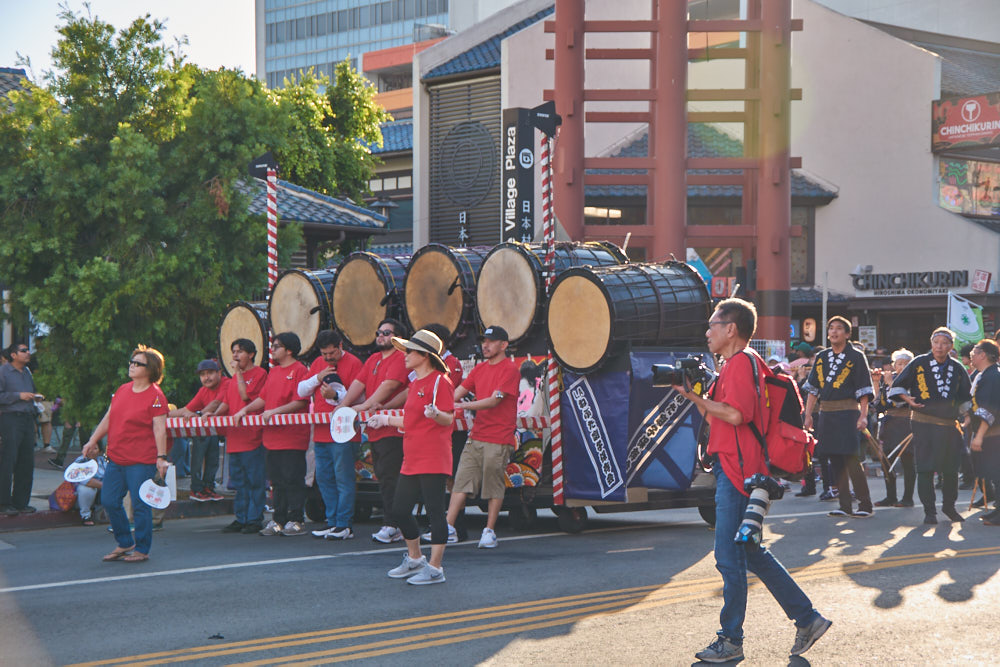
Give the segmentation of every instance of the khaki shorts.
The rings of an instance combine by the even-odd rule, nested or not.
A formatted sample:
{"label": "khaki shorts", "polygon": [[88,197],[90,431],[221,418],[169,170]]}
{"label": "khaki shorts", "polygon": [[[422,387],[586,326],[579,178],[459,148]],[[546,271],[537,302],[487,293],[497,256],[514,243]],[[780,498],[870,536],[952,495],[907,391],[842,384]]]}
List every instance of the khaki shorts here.
{"label": "khaki shorts", "polygon": [[490,443],[469,439],[461,455],[453,485],[453,492],[464,493],[484,499],[502,499],[505,494],[505,469],[514,451],[513,446]]}

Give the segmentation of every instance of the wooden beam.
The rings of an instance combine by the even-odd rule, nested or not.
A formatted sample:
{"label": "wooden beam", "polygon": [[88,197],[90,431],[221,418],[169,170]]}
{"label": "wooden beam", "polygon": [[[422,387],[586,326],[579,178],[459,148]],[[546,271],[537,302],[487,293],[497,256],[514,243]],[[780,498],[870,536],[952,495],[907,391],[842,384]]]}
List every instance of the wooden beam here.
{"label": "wooden beam", "polygon": [[689,60],[699,61],[706,60],[737,59],[743,59],[747,57],[748,52],[746,48],[726,47],[700,47],[696,48],[689,48],[688,53]]}
{"label": "wooden beam", "polygon": [[585,113],[585,122],[635,123],[649,123],[651,116],[650,112],[603,112],[589,111]]}
{"label": "wooden beam", "polygon": [[690,101],[725,101],[748,100],[755,100],[759,99],[759,89],[688,89],[686,98]]}
{"label": "wooden beam", "polygon": [[650,101],[655,100],[657,96],[657,92],[649,89],[586,89],[584,92],[584,101]]}

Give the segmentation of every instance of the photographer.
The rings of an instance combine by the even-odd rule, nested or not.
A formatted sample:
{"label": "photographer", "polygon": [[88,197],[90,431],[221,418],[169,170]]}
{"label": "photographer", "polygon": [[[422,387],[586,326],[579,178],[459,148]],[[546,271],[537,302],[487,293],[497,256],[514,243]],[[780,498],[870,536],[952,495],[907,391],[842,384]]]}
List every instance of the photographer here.
{"label": "photographer", "polygon": [[796,636],[790,655],[802,655],[832,624],[814,609],[811,602],[769,550],[759,543],[734,541],[748,505],[749,495],[744,489],[744,480],[758,473],[766,475],[768,471],[761,448],[748,425],[751,420],[761,424],[759,391],[764,386],[754,387],[754,374],[750,363],[756,363],[761,371],[757,375],[763,381],[763,360],[747,346],[756,328],[757,315],[754,305],[741,299],[728,299],[719,303],[708,324],[706,335],[709,351],[722,358],[721,371],[707,399],[693,393],[686,387],[674,386],[675,390],[694,403],[711,425],[707,454],[714,457],[713,473],[716,479],[716,514],[715,549],[716,565],[723,578],[723,603],[717,640],[695,656],[699,660],[716,663],[742,659],[743,623],[746,611],[748,570],[758,576],[796,626]]}

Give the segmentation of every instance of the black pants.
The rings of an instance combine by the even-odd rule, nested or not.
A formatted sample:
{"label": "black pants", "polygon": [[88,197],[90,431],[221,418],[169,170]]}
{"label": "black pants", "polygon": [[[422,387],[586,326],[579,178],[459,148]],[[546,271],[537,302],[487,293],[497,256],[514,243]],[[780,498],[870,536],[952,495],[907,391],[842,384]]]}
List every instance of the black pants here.
{"label": "black pants", "polygon": [[306,468],[306,452],[301,450],[268,450],[266,460],[267,475],[272,484],[274,508],[272,519],[281,526],[289,521],[303,523],[303,510],[306,493],[305,480]]}
{"label": "black pants", "polygon": [[[900,455],[900,461],[897,470],[901,468],[904,484],[902,496],[897,496],[897,481],[898,473],[892,472],[886,474],[885,481],[888,500],[895,502],[899,500],[912,502],[916,479],[913,450],[913,446],[907,446],[906,450]],[[887,457],[891,450],[887,443],[882,447]]]}
{"label": "black pants", "polygon": [[853,485],[853,489],[858,501],[858,509],[862,511],[871,512],[873,508],[864,468],[857,455],[842,455],[838,454],[829,456],[839,493],[838,497],[840,509],[850,514],[853,510],[853,505],[850,485]]}
{"label": "black pants", "polygon": [[917,480],[917,492],[926,514],[935,514],[936,497],[933,480],[934,471],[938,473],[942,483],[942,508],[954,508],[957,497],[958,475],[962,445],[962,436],[956,426],[946,426],[921,422],[911,422],[913,437],[912,444],[914,451]]}
{"label": "black pants", "polygon": [[0,506],[12,506],[18,509],[28,507],[33,481],[34,459],[34,447],[36,439],[36,423],[34,414],[25,412],[13,412],[0,414],[0,473]]}
{"label": "black pants", "polygon": [[398,476],[393,504],[394,521],[401,531],[405,539],[410,540],[419,538],[419,528],[412,510],[422,497],[431,528],[431,544],[446,544],[448,535],[446,516],[445,493],[447,474],[428,474],[410,475],[402,474]]}
{"label": "black pants", "polygon": [[190,475],[191,483],[190,488],[192,492],[198,492],[204,490],[214,491],[215,479],[219,466],[219,436],[201,436],[190,438]]}
{"label": "black pants", "polygon": [[403,458],[403,446],[402,437],[393,436],[374,441],[371,445],[374,473],[379,483],[380,493],[383,503],[383,513],[386,526],[398,527],[393,510],[397,484],[399,479]]}

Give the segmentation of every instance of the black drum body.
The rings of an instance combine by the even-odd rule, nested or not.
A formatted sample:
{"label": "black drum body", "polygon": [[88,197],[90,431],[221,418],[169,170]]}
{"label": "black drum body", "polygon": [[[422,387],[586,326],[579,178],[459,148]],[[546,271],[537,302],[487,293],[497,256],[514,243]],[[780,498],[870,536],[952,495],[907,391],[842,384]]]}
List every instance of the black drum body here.
{"label": "black drum body", "polygon": [[256,302],[236,301],[229,305],[220,320],[218,328],[218,358],[225,374],[230,377],[230,361],[232,357],[231,349],[234,341],[238,339],[247,339],[253,342],[257,351],[254,361],[257,365],[267,369],[269,356],[268,352],[267,307],[265,302]]}
{"label": "black drum body", "polygon": [[332,326],[331,309],[331,292],[336,272],[332,269],[306,270],[291,269],[281,274],[275,284],[268,303],[268,313],[271,329],[274,333],[291,332],[298,335],[301,345],[300,356],[306,356],[313,352],[319,332]]}
{"label": "black drum body", "polygon": [[578,373],[586,373],[598,368],[612,355],[623,350],[624,344],[684,346],[703,346],[705,341],[705,331],[712,308],[710,295],[703,280],[692,267],[682,262],[670,261],[663,264],[632,264],[610,267],[568,269],[556,278],[548,307],[547,328],[554,354],[562,365]]}
{"label": "black drum body", "polygon": [[411,256],[399,256],[385,257],[369,252],[355,252],[348,256],[338,267],[332,290],[331,300],[334,326],[340,331],[348,344],[356,349],[366,348],[374,344],[377,327],[386,318],[403,320],[403,290],[406,272]]}
{"label": "black drum body", "polygon": [[451,333],[445,344],[452,344],[458,339],[470,335],[475,337],[474,310],[477,274],[488,251],[487,247],[456,248],[433,243],[420,248],[412,257],[407,268],[404,290],[404,311],[408,325],[414,331],[432,323],[440,323]]}
{"label": "black drum body", "polygon": [[[545,281],[545,246],[541,244],[525,244],[514,242],[506,242],[495,246],[485,258],[478,277],[476,305],[479,324],[484,327],[498,325],[506,330],[513,346],[531,337],[542,337],[546,306]],[[621,249],[609,242],[589,242],[585,243],[557,243],[554,255],[555,275],[574,267],[590,266],[595,267],[628,264],[628,258]]]}

